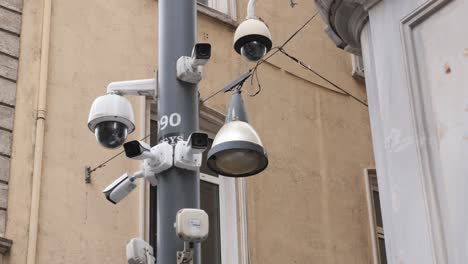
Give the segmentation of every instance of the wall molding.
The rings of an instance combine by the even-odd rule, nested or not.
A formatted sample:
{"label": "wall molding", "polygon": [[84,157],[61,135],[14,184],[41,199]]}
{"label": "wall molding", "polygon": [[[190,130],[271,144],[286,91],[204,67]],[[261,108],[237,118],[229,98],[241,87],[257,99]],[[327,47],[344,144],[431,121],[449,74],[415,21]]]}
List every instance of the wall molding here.
{"label": "wall molding", "polygon": [[356,55],[361,55],[361,45],[360,41],[362,29],[368,20],[368,11],[378,3],[383,0],[315,0],[315,2],[323,19],[327,25],[325,31],[336,45],[338,47]]}
{"label": "wall molding", "polygon": [[418,152],[418,162],[421,169],[420,178],[426,205],[426,212],[429,220],[430,230],[428,230],[432,243],[432,247],[437,263],[448,263],[448,248],[445,231],[443,215],[448,215],[443,210],[442,204],[444,204],[444,195],[439,195],[444,193],[443,187],[438,182],[437,176],[440,164],[435,157],[436,150],[438,145],[436,131],[437,131],[435,123],[430,117],[430,113],[432,113],[432,105],[430,95],[424,92],[421,83],[421,70],[417,64],[418,59],[416,47],[413,36],[414,29],[425,21],[432,15],[452,1],[453,0],[429,0],[402,19],[400,27],[404,59],[406,69],[410,100],[411,117],[414,134],[424,140],[416,140]]}

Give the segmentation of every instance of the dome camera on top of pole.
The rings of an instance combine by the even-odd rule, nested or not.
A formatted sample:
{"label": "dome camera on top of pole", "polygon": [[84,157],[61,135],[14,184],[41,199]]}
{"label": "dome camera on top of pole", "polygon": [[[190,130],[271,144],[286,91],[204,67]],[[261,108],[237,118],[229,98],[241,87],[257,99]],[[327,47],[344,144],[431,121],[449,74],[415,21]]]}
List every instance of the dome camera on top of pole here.
{"label": "dome camera on top of pole", "polygon": [[240,54],[250,61],[255,62],[259,60],[271,49],[272,45],[271,34],[268,28],[265,23],[261,21],[256,17],[254,13],[255,9],[255,0],[250,0],[248,6],[247,14],[247,19],[239,25],[235,32],[234,41],[234,48],[236,52]]}

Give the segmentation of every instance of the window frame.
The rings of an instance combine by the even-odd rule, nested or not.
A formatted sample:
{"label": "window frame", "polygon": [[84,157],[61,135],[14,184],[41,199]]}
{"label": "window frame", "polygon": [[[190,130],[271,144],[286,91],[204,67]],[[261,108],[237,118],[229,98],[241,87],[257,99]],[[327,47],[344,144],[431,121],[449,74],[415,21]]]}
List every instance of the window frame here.
{"label": "window frame", "polygon": [[366,192],[368,209],[369,223],[370,232],[372,247],[373,255],[373,259],[375,264],[381,264],[382,262],[379,241],[379,239],[385,239],[384,228],[377,225],[377,218],[376,214],[374,197],[373,196],[373,192],[381,193],[379,191],[377,177],[377,173],[375,168],[369,168],[364,171],[365,178]]}
{"label": "window frame", "polygon": [[[208,4],[201,3],[197,1],[197,6],[200,7],[200,6],[206,8],[210,9],[228,17],[232,20],[235,21],[237,20],[237,1],[235,0],[207,0]],[[222,10],[226,9],[226,12],[222,11]]]}
{"label": "window frame", "polygon": [[[207,0],[208,4],[201,3],[197,1],[198,10],[208,15],[212,16],[230,24],[236,24],[237,18],[237,1],[235,0]],[[226,12],[222,11],[224,5],[227,10]],[[220,5],[220,1],[223,1],[224,3]]]}

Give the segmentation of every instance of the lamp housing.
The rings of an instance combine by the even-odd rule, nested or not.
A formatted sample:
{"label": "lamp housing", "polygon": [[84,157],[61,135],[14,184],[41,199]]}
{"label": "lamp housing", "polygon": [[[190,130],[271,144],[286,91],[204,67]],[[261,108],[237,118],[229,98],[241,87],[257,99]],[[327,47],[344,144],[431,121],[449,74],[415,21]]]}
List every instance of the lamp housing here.
{"label": "lamp housing", "polygon": [[268,157],[260,138],[254,129],[249,123],[242,121],[233,121],[224,125],[220,130],[215,138],[211,149],[208,154],[207,166],[213,171],[221,175],[231,177],[242,177],[251,176],[259,173],[265,169],[268,165]]}

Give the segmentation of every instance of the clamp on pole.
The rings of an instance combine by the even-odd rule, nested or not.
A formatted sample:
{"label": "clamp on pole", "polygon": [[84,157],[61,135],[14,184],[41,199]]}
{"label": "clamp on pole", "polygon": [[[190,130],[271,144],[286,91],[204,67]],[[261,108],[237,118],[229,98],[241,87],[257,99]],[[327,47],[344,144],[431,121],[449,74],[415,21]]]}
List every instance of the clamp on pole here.
{"label": "clamp on pole", "polygon": [[178,251],[177,254],[177,264],[193,264],[193,253],[194,243],[192,242],[184,242],[184,250],[182,251]]}

